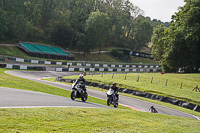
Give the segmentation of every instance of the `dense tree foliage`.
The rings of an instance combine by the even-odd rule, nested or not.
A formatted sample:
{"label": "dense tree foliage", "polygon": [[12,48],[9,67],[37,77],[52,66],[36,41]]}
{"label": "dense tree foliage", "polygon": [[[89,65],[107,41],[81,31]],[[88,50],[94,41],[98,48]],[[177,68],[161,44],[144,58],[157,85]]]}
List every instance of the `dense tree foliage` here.
{"label": "dense tree foliage", "polygon": [[7,25],[7,21],[5,16],[5,12],[0,8],[0,28],[1,26],[0,31],[0,39],[4,39],[5,35],[5,34],[7,31],[8,30]]}
{"label": "dense tree foliage", "polygon": [[146,45],[151,39],[153,32],[153,27],[152,27],[150,18],[146,18],[142,16],[140,16],[136,18],[135,23],[135,37],[134,39],[135,43],[133,47],[135,47],[139,50],[144,47],[146,46]]}
{"label": "dense tree foliage", "polygon": [[109,29],[110,19],[107,14],[106,14],[102,12],[102,14],[99,10],[95,12],[93,12],[91,13],[87,21],[86,20],[85,32],[87,36],[88,43],[92,45],[91,46],[93,45],[93,47],[97,47],[99,49],[99,53],[101,52],[102,48],[103,48],[107,38],[109,34]]}
{"label": "dense tree foliage", "polygon": [[151,22],[150,18],[143,17],[143,11],[128,0],[0,0],[0,41],[5,40],[19,41],[21,40],[25,41],[29,41],[49,43],[53,43],[60,46],[71,49],[72,48],[77,48],[82,51],[90,53],[90,49],[99,49],[99,52],[106,45],[130,48],[135,50],[139,50],[147,44],[150,40],[153,30],[153,26]]}
{"label": "dense tree foliage", "polygon": [[152,40],[153,44],[154,44],[152,53],[158,58],[161,59],[161,64],[162,64],[165,71],[172,71],[176,70],[180,68],[184,68],[186,72],[197,72],[200,67],[200,51],[199,53],[200,47],[200,1],[196,0],[185,0],[186,4],[182,7],[179,10],[179,12],[172,16],[172,22],[169,27],[169,28],[164,29],[164,27],[159,27],[154,33],[153,39]]}

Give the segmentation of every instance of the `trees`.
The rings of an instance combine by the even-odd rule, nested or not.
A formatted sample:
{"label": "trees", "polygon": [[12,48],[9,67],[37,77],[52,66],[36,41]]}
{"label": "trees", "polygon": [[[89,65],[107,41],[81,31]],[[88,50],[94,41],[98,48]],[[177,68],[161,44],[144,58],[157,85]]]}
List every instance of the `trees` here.
{"label": "trees", "polygon": [[92,47],[93,44],[93,47],[91,48],[97,47],[99,50],[99,54],[101,53],[102,47],[103,49],[106,41],[106,39],[109,34],[109,29],[110,19],[106,13],[100,12],[98,9],[96,12],[92,12],[89,17],[86,21],[85,29],[88,40],[88,43],[90,43]]}
{"label": "trees", "polygon": [[1,40],[5,39],[5,35],[8,30],[7,25],[6,15],[4,11],[0,8],[0,40]]}
{"label": "trees", "polygon": [[[172,69],[176,71],[179,67],[184,68],[186,72],[197,72],[200,67],[200,51],[199,53],[200,47],[200,1],[192,0],[185,0],[186,4],[182,7],[180,8],[179,12],[172,16],[172,22],[167,30],[166,28],[159,38],[157,35],[157,39],[158,40],[154,39],[154,43],[153,52],[156,56],[157,57],[161,57],[161,62],[163,66],[166,66],[163,68],[168,68],[164,71]],[[166,50],[161,50],[162,52],[160,53],[158,52],[161,47],[162,49],[162,47]]]}
{"label": "trees", "polygon": [[57,45],[65,48],[69,48],[70,46],[72,35],[72,31],[70,27],[63,24],[57,24],[51,33],[50,37],[52,42]]}
{"label": "trees", "polygon": [[[80,49],[88,52],[91,49],[98,49],[100,53],[102,48],[106,45],[124,47],[139,50],[149,41],[149,37],[151,34],[149,19],[139,15],[143,15],[143,11],[139,7],[135,6],[128,0],[0,0],[0,4],[1,8],[5,15],[4,19],[8,22],[6,36],[10,40],[17,41],[22,40],[27,41],[55,43],[57,45],[67,47],[70,49],[79,47],[85,44],[89,50]],[[85,40],[88,40],[86,45]]]}
{"label": "trees", "polygon": [[81,51],[85,52],[84,53],[85,56],[87,52],[88,55],[90,52],[91,45],[92,44],[88,43],[88,41],[87,37],[85,33],[82,33],[78,32],[76,36],[76,43],[77,41],[76,45],[79,52]]}
{"label": "trees", "polygon": [[164,54],[165,47],[164,42],[164,38],[163,40],[164,34],[164,30],[165,30],[163,25],[158,26],[156,29],[155,28],[152,38],[151,42],[152,40],[153,46],[152,53],[156,59],[161,59],[163,54]]}
{"label": "trees", "polygon": [[135,25],[135,36],[134,41],[135,39],[135,44],[134,48],[137,50],[141,50],[144,46],[148,46],[146,44],[151,41],[151,39],[153,32],[153,25],[152,27],[150,18],[146,17],[148,18],[142,17],[144,16],[140,16],[136,18]]}

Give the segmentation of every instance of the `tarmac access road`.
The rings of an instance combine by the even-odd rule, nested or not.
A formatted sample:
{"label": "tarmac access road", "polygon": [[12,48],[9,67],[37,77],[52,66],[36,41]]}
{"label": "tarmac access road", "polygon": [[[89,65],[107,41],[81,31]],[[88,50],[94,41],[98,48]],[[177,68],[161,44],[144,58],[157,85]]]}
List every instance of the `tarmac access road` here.
{"label": "tarmac access road", "polygon": [[[46,81],[47,80],[41,80],[42,78],[55,77],[62,77],[64,76],[77,75],[81,73],[65,72],[45,71],[39,71],[41,72],[35,71],[6,71],[6,73],[12,75],[35,81],[41,83],[53,86],[71,91],[71,86],[62,83]],[[159,114],[171,115],[181,117],[183,117],[195,119],[200,119],[190,114],[179,111],[166,107],[152,103],[144,101],[137,99],[124,96],[120,96],[119,99],[119,103],[122,105],[124,105],[136,110],[148,112],[150,106],[153,106],[158,110]],[[106,95],[106,91],[98,91],[89,89],[87,90],[89,95],[90,96],[105,100],[107,99]],[[72,104],[68,106],[72,106],[75,103],[73,102],[77,103],[77,101],[73,101],[70,99],[69,98],[70,101],[67,100],[67,98],[63,98],[59,97],[56,101],[55,99],[52,99],[52,106],[56,106],[56,102],[61,102],[60,99],[65,99],[63,103],[64,105],[65,103],[64,107],[69,101],[69,103],[73,103]],[[82,102],[78,102],[83,105],[79,105],[79,106],[83,106],[87,104],[87,103]],[[23,106],[30,106],[32,105],[26,104]],[[33,95],[32,99],[36,99],[33,94],[32,97]],[[51,102],[47,104],[50,104],[47,106],[51,106]],[[0,108],[1,106],[1,99],[0,101]],[[46,96],[50,94],[48,94],[43,95]],[[57,97],[59,96],[51,96],[53,97]],[[61,106],[59,103],[58,106]],[[89,103],[90,105],[93,103]],[[8,97],[10,96],[8,95],[7,95]],[[38,92],[33,92],[36,93]],[[40,106],[42,105],[37,105]],[[0,94],[1,96],[1,92]]]}

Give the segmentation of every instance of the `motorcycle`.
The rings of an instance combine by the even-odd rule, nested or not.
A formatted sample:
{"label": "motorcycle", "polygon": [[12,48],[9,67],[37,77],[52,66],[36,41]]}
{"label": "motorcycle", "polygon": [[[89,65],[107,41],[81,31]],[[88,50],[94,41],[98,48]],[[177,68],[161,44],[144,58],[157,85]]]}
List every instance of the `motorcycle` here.
{"label": "motorcycle", "polygon": [[88,97],[88,93],[86,92],[87,86],[84,91],[83,89],[83,84],[79,83],[78,83],[76,86],[74,82],[72,85],[71,99],[74,100],[77,98],[81,98],[81,99],[84,103],[86,101]]}
{"label": "motorcycle", "polygon": [[118,100],[115,94],[113,89],[110,88],[106,94],[107,94],[107,105],[110,106],[112,104],[116,109],[118,106]]}
{"label": "motorcycle", "polygon": [[149,109],[149,112],[152,113],[157,113],[159,112],[155,109]]}

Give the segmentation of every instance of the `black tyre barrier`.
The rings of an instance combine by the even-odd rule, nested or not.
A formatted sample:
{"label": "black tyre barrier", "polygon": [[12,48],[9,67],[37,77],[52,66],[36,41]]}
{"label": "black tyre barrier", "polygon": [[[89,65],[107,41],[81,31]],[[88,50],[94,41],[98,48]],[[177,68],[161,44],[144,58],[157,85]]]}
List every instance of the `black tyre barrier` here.
{"label": "black tyre barrier", "polygon": [[[119,92],[129,94],[138,96],[147,98],[160,101],[167,103],[168,103],[182,107],[192,110],[199,112],[200,112],[200,106],[198,105],[197,105],[187,102],[182,101],[175,99],[167,97],[156,95],[150,93],[142,92],[140,91],[127,89],[123,88],[119,88]],[[86,85],[89,86],[96,87],[108,90],[110,87],[109,85],[96,83],[91,82],[87,82],[86,80]],[[62,77],[58,77],[57,79],[56,77],[56,81],[71,83],[73,83],[74,80],[75,82],[75,79],[63,79]]]}
{"label": "black tyre barrier", "polygon": [[6,64],[0,64],[0,68],[5,68],[6,66]]}
{"label": "black tyre barrier", "polygon": [[199,112],[200,112],[200,106],[196,105],[196,107],[192,110]]}
{"label": "black tyre barrier", "polygon": [[182,106],[183,107],[193,110],[194,109],[196,105],[195,105],[191,103],[183,103]]}
{"label": "black tyre barrier", "polygon": [[[118,91],[122,93],[123,92],[123,88],[119,88],[119,90]],[[110,87],[109,85],[109,87],[108,90]]]}
{"label": "black tyre barrier", "polygon": [[87,84],[88,86],[93,82],[86,82],[86,86]]}
{"label": "black tyre barrier", "polygon": [[46,71],[46,67],[35,66],[34,65],[33,70],[40,71]]}

